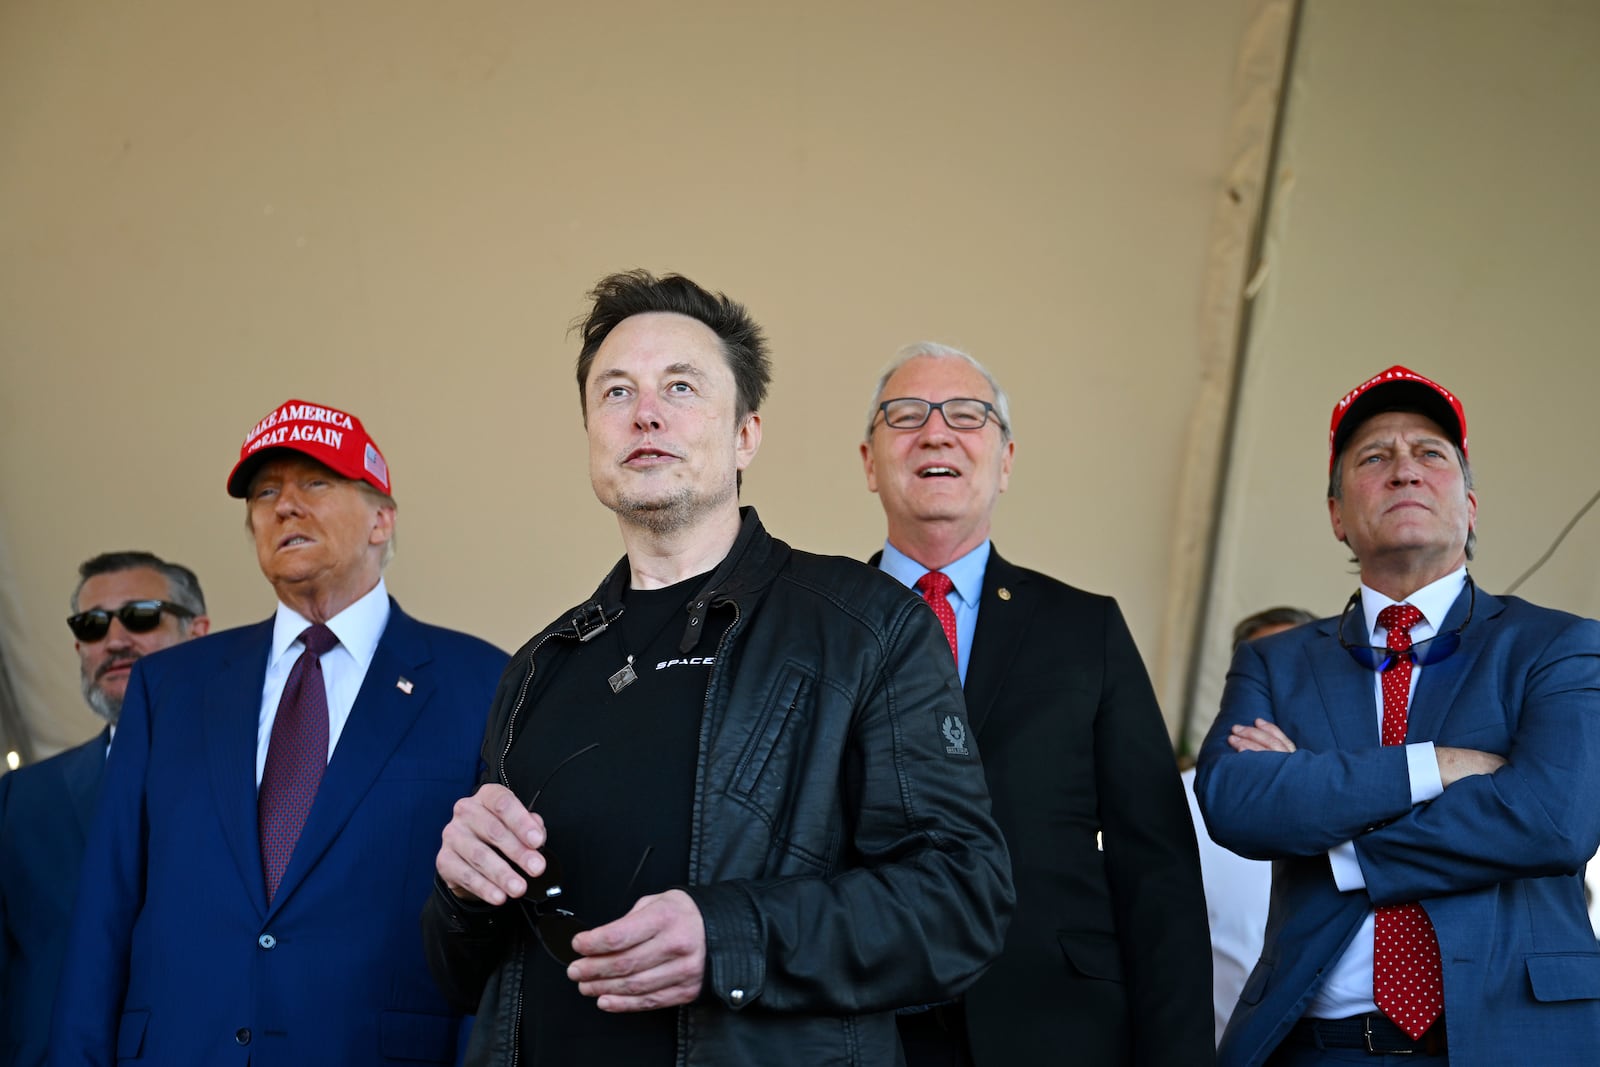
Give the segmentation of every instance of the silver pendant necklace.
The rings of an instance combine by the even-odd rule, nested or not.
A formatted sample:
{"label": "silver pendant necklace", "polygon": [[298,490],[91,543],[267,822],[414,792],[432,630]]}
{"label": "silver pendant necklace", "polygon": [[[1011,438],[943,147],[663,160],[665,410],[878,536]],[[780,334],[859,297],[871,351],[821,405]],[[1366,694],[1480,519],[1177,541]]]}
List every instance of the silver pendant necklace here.
{"label": "silver pendant necklace", "polygon": [[[635,655],[627,651],[627,644],[622,631],[622,614],[614,620],[613,628],[616,632],[619,649],[625,655],[625,661],[619,669],[608,676],[607,681],[612,693],[616,695],[639,679],[635,667]],[[639,650],[644,651],[657,641],[679,615],[676,607],[668,616],[666,620]]]}
{"label": "silver pendant necklace", "polygon": [[627,653],[625,664],[619,670],[608,676],[608,683],[613,694],[618,693],[638,679],[633,666],[634,656]]}

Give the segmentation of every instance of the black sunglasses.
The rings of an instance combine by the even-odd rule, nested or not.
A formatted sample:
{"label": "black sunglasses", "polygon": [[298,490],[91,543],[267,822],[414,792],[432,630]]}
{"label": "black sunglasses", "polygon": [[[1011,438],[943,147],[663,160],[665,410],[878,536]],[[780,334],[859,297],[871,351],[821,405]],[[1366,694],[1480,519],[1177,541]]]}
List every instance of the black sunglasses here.
{"label": "black sunglasses", "polygon": [[112,618],[117,618],[129,633],[148,633],[160,625],[163,611],[180,619],[192,619],[196,613],[180,605],[160,600],[134,600],[126,603],[114,610],[94,609],[72,615],[66,621],[77,640],[88,642],[100,641],[108,632]]}
{"label": "black sunglasses", "polygon": [[1469,614],[1456,629],[1413,644],[1409,650],[1397,653],[1385,647],[1362,644],[1354,645],[1347,642],[1344,635],[1346,618],[1360,601],[1359,590],[1351,596],[1340,617],[1337,632],[1341,646],[1363,667],[1380,672],[1388,669],[1397,657],[1408,657],[1414,665],[1422,667],[1442,661],[1455,653],[1460,647],[1462,633],[1471,620],[1475,607],[1475,584],[1469,574],[1466,580],[1469,593]]}
{"label": "black sunglasses", "polygon": [[[545,861],[545,869],[539,877],[529,879],[528,889],[522,900],[522,913],[547,954],[562,966],[568,966],[582,956],[573,948],[573,937],[589,928],[574,912],[562,906],[564,893],[561,867],[556,859],[546,847],[539,850]],[[532,812],[542,793],[561,769],[578,757],[599,747],[599,742],[594,742],[566,757],[552,770],[527,803],[527,810]],[[645,847],[626,888],[631,890],[653,848]]]}

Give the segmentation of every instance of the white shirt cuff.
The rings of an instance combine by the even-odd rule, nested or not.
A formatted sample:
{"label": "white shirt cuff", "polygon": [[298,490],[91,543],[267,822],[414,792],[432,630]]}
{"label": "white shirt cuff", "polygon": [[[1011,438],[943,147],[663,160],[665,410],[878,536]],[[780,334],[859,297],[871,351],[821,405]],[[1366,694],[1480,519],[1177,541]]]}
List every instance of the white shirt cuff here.
{"label": "white shirt cuff", "polygon": [[1412,805],[1426,803],[1442,795],[1444,788],[1433,741],[1406,744],[1406,750]]}
{"label": "white shirt cuff", "polygon": [[[1443,794],[1443,785],[1432,741],[1405,745],[1412,804],[1426,803]],[[1366,884],[1353,841],[1343,843],[1329,850],[1328,856],[1336,888],[1345,892],[1364,889]]]}
{"label": "white shirt cuff", "polygon": [[1345,842],[1329,850],[1328,855],[1335,883],[1340,891],[1348,892],[1365,888],[1365,880],[1355,850],[1354,842]]}

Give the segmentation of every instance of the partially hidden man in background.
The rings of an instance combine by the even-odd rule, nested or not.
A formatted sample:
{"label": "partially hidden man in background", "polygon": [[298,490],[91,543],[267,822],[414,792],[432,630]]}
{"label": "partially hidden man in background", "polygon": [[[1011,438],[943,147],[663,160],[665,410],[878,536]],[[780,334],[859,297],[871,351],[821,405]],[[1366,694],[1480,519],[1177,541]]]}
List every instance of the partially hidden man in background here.
{"label": "partially hidden man in background", "polygon": [[84,847],[132,665],[145,655],[207,633],[210,624],[200,584],[192,570],[143,551],[115,551],[96,556],[81,564],[68,622],[79,658],[82,693],[91,710],[108,725],[85,744],[0,777],[0,1067],[40,1067],[46,1060],[52,1005],[62,966]]}
{"label": "partially hidden man in background", "polygon": [[486,783],[457,806],[438,856],[439,884],[422,917],[431,965],[459,1009],[479,1009],[467,1060],[476,1064],[891,1065],[900,1061],[892,1008],[956,996],[998,952],[1011,905],[1010,872],[939,623],[918,598],[861,563],[797,551],[771,536],[737,497],[741,475],[758,451],[770,365],[762,333],[743,307],[680,276],[637,272],[608,276],[593,291],[577,372],[594,492],[616,515],[626,554],[590,599],[564,614],[515,655],[500,686],[485,739]]}
{"label": "partially hidden man in background", "polygon": [[1223,1065],[1435,1062],[1467,1067],[1533,1062],[1545,1067],[1594,1063],[1600,1046],[1600,954],[1584,908],[1581,870],[1600,843],[1600,623],[1478,590],[1466,569],[1474,551],[1476,511],[1464,410],[1452,392],[1398,365],[1357,386],[1335,406],[1331,420],[1328,506],[1333,531],[1360,563],[1360,586],[1341,615],[1240,646],[1228,676],[1221,711],[1199,754],[1196,792],[1214,839],[1241,854],[1275,861],[1266,943],[1218,1050]]}
{"label": "partially hidden man in background", "polygon": [[1089,1067],[1206,1064],[1212,1049],[1209,945],[1196,844],[1168,733],[1142,660],[1115,602],[1006,561],[989,541],[993,511],[1009,480],[1015,449],[1007,397],[990,372],[964,352],[926,342],[904,347],[877,383],[861,450],[869,490],[877,493],[887,518],[888,538],[876,565],[929,599],[945,630],[944,662],[958,664],[974,736],[980,741],[995,814],[1011,853],[1018,905],[999,961],[961,1000],[901,1013],[899,1023],[911,1067],[970,1064],[997,1067],[1069,1061]]}
{"label": "partially hidden man in background", "polygon": [[337,409],[291,400],[270,413],[247,437],[226,488],[243,499],[259,565],[279,598],[275,617],[151,657],[134,668],[91,835],[52,1034],[51,1063],[251,1064],[255,1067],[453,1062],[460,1019],[431,982],[415,933],[415,916],[429,892],[432,852],[455,797],[476,779],[482,715],[507,657],[476,638],[417,622],[389,598],[381,573],[393,547],[396,513],[386,461],[357,418]]}

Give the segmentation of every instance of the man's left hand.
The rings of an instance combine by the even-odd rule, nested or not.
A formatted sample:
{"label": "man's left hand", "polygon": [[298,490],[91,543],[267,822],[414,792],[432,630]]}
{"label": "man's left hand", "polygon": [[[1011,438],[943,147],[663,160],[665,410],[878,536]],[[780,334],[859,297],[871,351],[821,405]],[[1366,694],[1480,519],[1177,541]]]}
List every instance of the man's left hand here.
{"label": "man's left hand", "polygon": [[1296,745],[1273,723],[1263,718],[1257,718],[1253,725],[1234,725],[1227,740],[1234,751],[1272,751],[1286,753],[1296,752]]}
{"label": "man's left hand", "polygon": [[637,1012],[687,1004],[700,995],[706,966],[705,924],[693,899],[679,889],[640,898],[626,916],[573,937],[573,948],[583,956],[568,967],[567,975],[585,996],[596,997],[599,1009],[609,1012]]}

